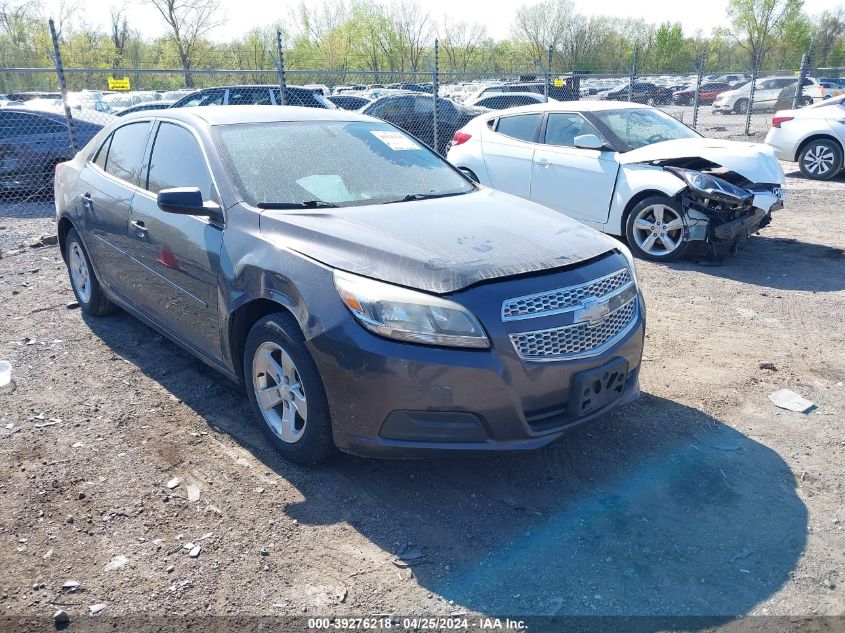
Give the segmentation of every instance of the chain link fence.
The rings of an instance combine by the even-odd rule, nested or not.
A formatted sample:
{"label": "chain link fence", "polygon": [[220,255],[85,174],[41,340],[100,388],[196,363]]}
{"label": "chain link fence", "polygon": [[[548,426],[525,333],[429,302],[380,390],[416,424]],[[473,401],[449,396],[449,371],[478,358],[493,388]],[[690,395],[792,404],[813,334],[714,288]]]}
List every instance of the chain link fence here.
{"label": "chain link fence", "polygon": [[173,107],[245,104],[297,105],[355,110],[388,121],[445,155],[456,132],[475,116],[484,112],[551,101],[624,101],[654,105],[708,137],[761,140],[769,128],[773,111],[814,103],[845,92],[845,67],[823,68],[824,77],[812,68],[812,50],[805,57],[800,68],[777,72],[759,72],[755,63],[748,72],[707,73],[704,59],[687,72],[639,75],[636,50],[630,72],[613,74],[569,72],[553,67],[553,53],[524,72],[441,71],[437,43],[423,70],[413,72],[285,69],[280,37],[274,68],[260,70],[63,68],[58,43],[54,37],[54,68],[0,68],[0,217],[28,213],[51,213],[53,175],[56,164],[69,159],[103,127],[132,112]]}

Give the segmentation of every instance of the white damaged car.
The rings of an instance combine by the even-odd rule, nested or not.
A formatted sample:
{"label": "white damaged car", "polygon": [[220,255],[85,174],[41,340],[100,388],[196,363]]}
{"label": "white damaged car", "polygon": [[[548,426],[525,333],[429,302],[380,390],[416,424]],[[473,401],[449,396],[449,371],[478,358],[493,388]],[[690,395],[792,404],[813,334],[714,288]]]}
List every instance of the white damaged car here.
{"label": "white damaged car", "polygon": [[771,148],[764,144],[708,139],[656,108],[624,102],[585,101],[546,103],[484,113],[456,132],[447,159],[465,174],[481,184],[534,200],[606,233],[627,237],[630,247],[641,258],[663,261],[679,258],[695,243],[707,245],[718,258],[735,248],[744,239],[770,223],[771,213],[784,205],[784,173]]}

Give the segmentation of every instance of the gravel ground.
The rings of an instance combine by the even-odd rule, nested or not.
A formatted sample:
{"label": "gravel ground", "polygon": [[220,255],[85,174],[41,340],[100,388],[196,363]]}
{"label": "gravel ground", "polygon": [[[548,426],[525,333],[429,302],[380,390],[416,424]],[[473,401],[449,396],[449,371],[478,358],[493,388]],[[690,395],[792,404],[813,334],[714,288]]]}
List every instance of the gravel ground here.
{"label": "gravel ground", "polygon": [[[806,181],[789,165],[787,206],[769,227],[723,266],[639,264],[649,319],[640,400],[533,453],[472,459],[400,462],[366,460],[343,455],[321,468],[304,469],[276,458],[251,422],[246,397],[225,379],[125,313],[91,321],[67,305],[73,298],[57,246],[29,247],[54,227],[44,203],[0,209],[0,357],[12,362],[14,383],[0,392],[0,615],[47,619],[62,607],[74,624],[90,622],[89,606],[106,605],[97,621],[119,616],[238,615],[490,614],[631,615],[757,615],[845,615],[845,387],[845,261],[843,236],[845,177],[829,184]],[[785,386],[817,403],[809,415],[776,409],[766,395]]]}

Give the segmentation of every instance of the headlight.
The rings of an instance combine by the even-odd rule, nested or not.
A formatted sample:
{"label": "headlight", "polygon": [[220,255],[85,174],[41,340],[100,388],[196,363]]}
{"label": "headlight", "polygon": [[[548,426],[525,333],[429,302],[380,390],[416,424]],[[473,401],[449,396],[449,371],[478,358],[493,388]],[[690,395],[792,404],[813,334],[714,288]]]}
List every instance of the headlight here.
{"label": "headlight", "polygon": [[673,167],[665,167],[664,169],[674,174],[686,182],[691,189],[708,198],[731,203],[745,203],[753,197],[752,193],[725,180],[698,171]]}
{"label": "headlight", "polygon": [[456,347],[489,348],[490,343],[481,325],[475,316],[457,303],[438,297],[339,271],[334,271],[335,285],[342,301],[364,327],[372,332],[385,337],[409,342]]}
{"label": "headlight", "polygon": [[638,285],[637,270],[634,257],[630,249],[626,245],[619,243],[615,245],[617,249],[621,252],[626,259],[634,282]]}

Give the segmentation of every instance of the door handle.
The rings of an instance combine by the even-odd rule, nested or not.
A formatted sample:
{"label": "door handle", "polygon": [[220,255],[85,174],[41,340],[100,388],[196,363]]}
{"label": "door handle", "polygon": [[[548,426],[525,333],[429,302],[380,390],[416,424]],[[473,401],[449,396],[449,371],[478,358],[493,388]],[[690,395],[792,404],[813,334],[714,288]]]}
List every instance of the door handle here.
{"label": "door handle", "polygon": [[93,203],[90,193],[86,193],[82,195],[82,202],[83,206],[87,207],[91,207]]}
{"label": "door handle", "polygon": [[148,230],[145,226],[145,222],[138,220],[136,221],[132,221],[130,224],[135,234],[138,238],[145,239],[148,234]]}
{"label": "door handle", "polygon": [[536,160],[536,164],[548,168],[550,165],[550,161],[547,159],[543,158]]}

